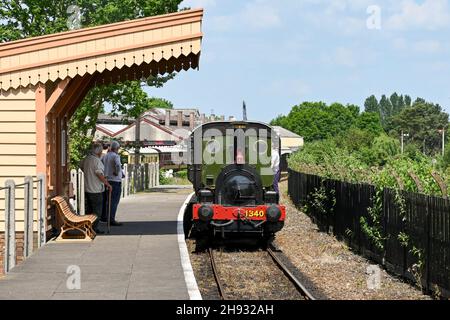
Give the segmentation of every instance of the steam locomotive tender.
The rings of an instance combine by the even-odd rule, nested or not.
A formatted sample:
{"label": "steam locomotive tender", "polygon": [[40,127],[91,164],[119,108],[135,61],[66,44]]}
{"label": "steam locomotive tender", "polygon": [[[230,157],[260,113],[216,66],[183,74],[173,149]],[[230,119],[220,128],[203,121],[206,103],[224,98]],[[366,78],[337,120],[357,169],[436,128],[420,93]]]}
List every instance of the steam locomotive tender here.
{"label": "steam locomotive tender", "polygon": [[191,163],[188,167],[188,176],[195,189],[195,197],[191,200],[190,221],[192,225],[192,233],[196,236],[219,236],[223,238],[227,238],[232,235],[239,237],[246,235],[256,235],[264,239],[270,239],[277,232],[281,230],[284,224],[286,213],[285,207],[279,205],[279,195],[274,189],[273,185],[274,175],[271,162],[272,150],[280,151],[280,141],[278,136],[271,127],[263,123],[251,122],[211,122],[203,125],[195,129],[191,135],[188,150]]}

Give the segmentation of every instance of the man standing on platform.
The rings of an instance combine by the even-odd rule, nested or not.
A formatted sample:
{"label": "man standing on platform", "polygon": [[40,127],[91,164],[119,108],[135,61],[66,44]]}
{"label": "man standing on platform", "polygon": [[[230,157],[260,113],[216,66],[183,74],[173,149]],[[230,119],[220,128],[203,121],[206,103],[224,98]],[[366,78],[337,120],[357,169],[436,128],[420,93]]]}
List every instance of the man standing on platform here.
{"label": "man standing on platform", "polygon": [[102,215],[103,197],[105,190],[105,185],[107,190],[106,193],[110,193],[108,191],[113,189],[105,177],[104,170],[104,166],[100,158],[102,154],[103,146],[99,143],[93,143],[90,154],[79,164],[84,174],[85,180],[85,206],[87,214],[95,214],[98,218],[93,226],[94,229],[97,234],[101,234],[105,233],[98,229],[98,223]]}
{"label": "man standing on platform", "polygon": [[105,169],[105,176],[109,183],[112,187],[112,193],[108,194],[105,192],[103,209],[102,222],[108,222],[108,211],[110,207],[110,224],[113,226],[120,226],[123,224],[116,220],[116,215],[118,206],[121,198],[123,173],[122,168],[119,152],[120,145],[117,141],[113,141],[108,152],[102,159]]}

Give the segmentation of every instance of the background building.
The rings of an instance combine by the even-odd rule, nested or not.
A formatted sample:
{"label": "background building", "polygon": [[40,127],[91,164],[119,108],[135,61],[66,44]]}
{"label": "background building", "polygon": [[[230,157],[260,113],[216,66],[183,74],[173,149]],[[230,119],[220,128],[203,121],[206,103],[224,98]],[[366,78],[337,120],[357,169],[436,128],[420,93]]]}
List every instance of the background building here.
{"label": "background building", "polygon": [[[161,168],[180,168],[171,160],[176,157],[183,157],[187,149],[184,142],[190,135],[194,128],[209,121],[224,120],[226,117],[217,117],[213,115],[208,117],[204,114],[200,114],[199,110],[194,108],[165,109],[157,108],[148,111],[143,114],[139,121],[139,140],[142,147],[140,151],[140,163],[159,162]],[[136,121],[133,119],[126,119],[121,116],[112,116],[103,114],[98,117],[94,139],[106,142],[113,140],[120,141],[127,151],[129,163],[134,163],[135,155],[135,147],[137,139],[136,126]]]}
{"label": "background building", "polygon": [[288,157],[293,153],[297,151],[304,146],[304,138],[282,127],[274,126],[274,129],[280,137],[281,143],[281,156],[280,167],[282,171],[287,171],[288,166],[287,161]]}

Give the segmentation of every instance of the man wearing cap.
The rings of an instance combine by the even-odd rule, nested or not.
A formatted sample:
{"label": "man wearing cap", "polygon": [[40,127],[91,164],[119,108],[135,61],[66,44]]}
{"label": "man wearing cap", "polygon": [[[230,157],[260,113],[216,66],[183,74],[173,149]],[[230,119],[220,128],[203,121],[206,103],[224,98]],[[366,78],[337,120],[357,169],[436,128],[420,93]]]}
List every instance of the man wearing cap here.
{"label": "man wearing cap", "polygon": [[120,145],[117,141],[113,141],[108,152],[102,159],[105,169],[105,176],[112,188],[111,194],[105,194],[104,201],[102,220],[102,222],[108,222],[108,211],[110,207],[110,224],[113,226],[120,226],[123,224],[116,220],[116,215],[118,206],[121,198],[123,173],[121,162],[119,153]]}
{"label": "man wearing cap", "polygon": [[102,154],[103,148],[102,144],[98,143],[93,143],[90,154],[79,164],[84,174],[85,184],[85,206],[87,214],[95,214],[98,218],[93,226],[94,229],[97,234],[101,234],[105,233],[98,229],[98,223],[102,215],[103,207],[103,196],[105,189],[105,185],[107,190],[112,190],[112,187],[105,177],[104,166],[100,158]]}

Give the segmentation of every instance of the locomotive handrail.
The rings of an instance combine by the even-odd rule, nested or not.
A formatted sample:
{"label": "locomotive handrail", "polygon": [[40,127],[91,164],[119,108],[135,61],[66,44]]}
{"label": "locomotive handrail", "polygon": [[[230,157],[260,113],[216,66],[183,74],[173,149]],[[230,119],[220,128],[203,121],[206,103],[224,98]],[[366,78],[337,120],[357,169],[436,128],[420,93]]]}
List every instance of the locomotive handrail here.
{"label": "locomotive handrail", "polygon": [[234,223],[234,221],[230,221],[226,223],[222,224],[217,223],[213,221],[212,220],[211,225],[212,225],[216,227],[226,227]]}
{"label": "locomotive handrail", "polygon": [[261,226],[265,223],[266,223],[266,221],[262,221],[258,223],[257,224],[250,220],[249,221],[255,229],[259,228]]}

